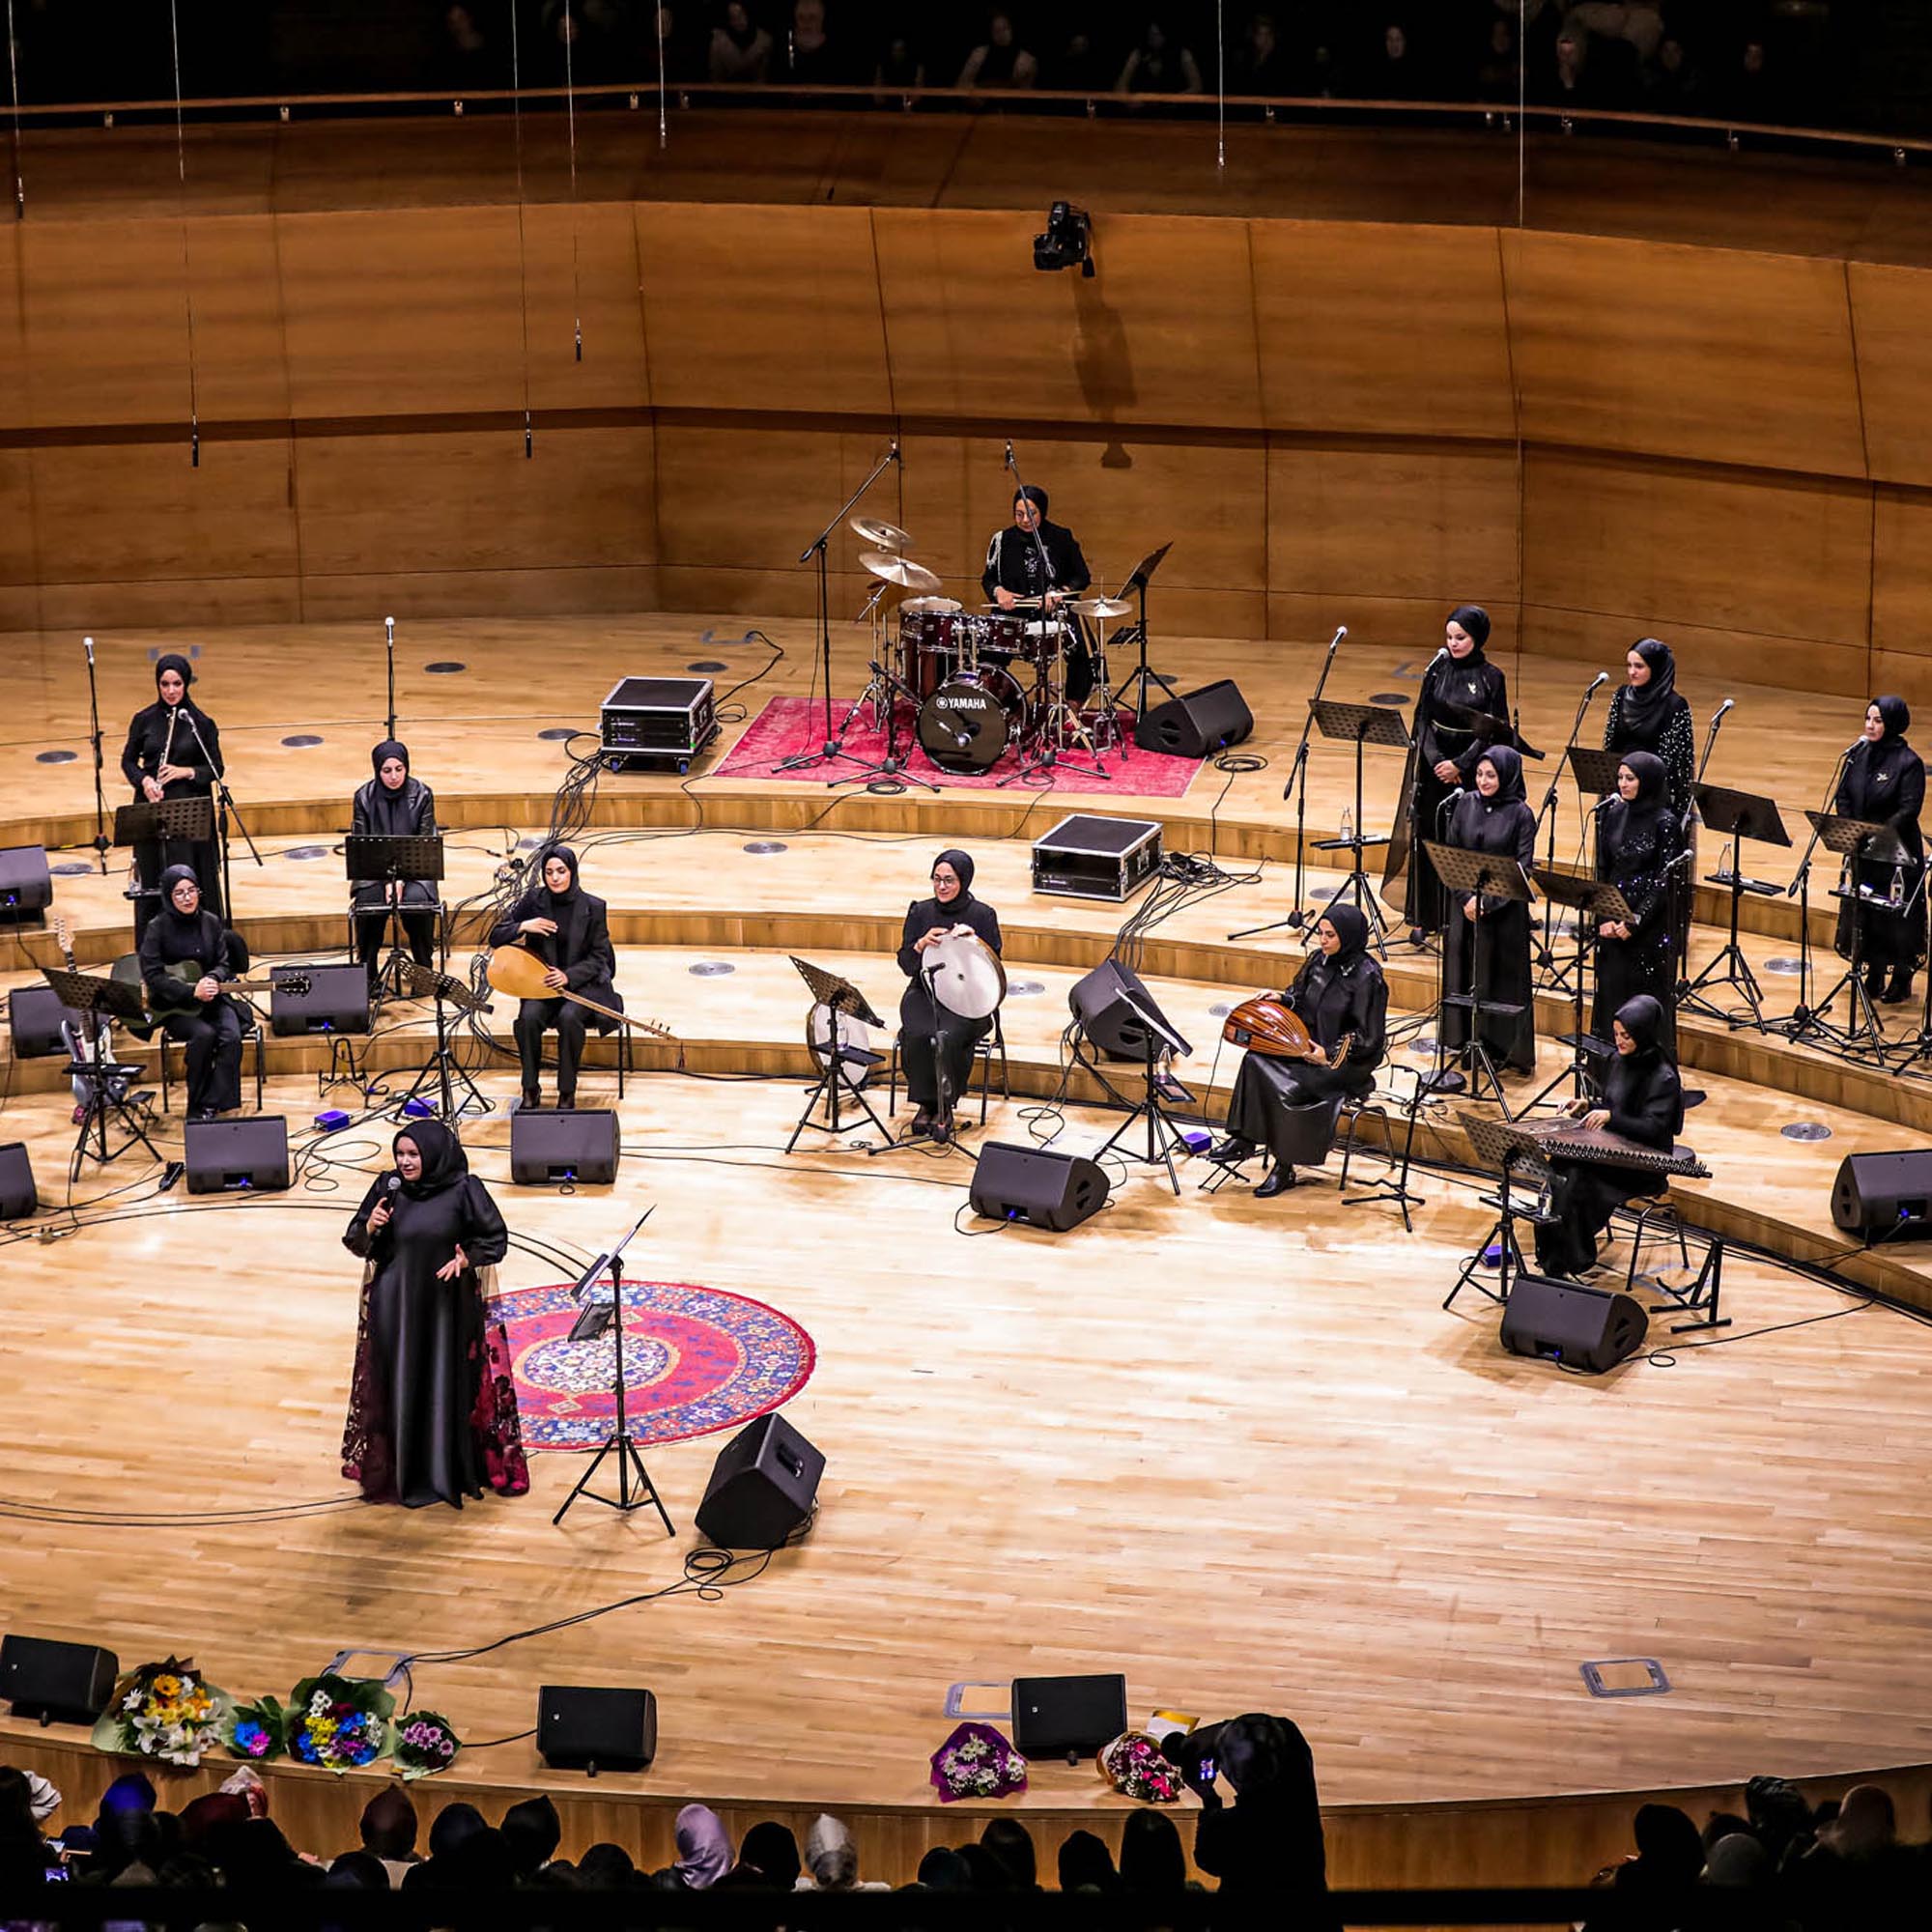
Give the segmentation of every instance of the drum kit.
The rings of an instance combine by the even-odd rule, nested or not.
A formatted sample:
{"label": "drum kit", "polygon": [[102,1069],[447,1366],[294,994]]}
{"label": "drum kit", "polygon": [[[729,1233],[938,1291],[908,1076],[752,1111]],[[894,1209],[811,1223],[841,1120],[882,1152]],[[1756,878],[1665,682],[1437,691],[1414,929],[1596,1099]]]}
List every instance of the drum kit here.
{"label": "drum kit", "polygon": [[[859,561],[878,582],[867,607],[875,631],[871,681],[860,699],[886,737],[889,762],[896,759],[898,733],[905,729],[942,772],[957,775],[983,775],[1011,755],[1016,767],[1002,784],[1044,767],[1061,766],[1106,778],[1105,753],[1127,754],[1132,713],[1123,713],[1110,686],[1100,627],[1132,612],[1128,602],[1110,599],[1016,599],[1010,608],[988,605],[976,613],[943,593],[941,578],[909,556],[910,534],[875,519],[858,517],[848,526],[869,546]],[[1084,655],[1091,662],[1092,685],[1084,699],[1068,696],[1068,671]],[[884,600],[894,588],[908,593],[895,605],[896,632],[890,631]],[[1072,765],[1068,753],[1090,756],[1092,764]]]}

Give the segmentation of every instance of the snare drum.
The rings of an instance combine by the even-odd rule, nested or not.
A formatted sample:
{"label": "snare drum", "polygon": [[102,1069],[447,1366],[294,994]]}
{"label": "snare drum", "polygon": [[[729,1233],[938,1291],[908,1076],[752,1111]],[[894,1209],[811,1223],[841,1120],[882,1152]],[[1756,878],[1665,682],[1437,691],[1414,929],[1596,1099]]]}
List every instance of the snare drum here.
{"label": "snare drum", "polygon": [[1021,637],[1014,653],[1038,668],[1045,668],[1053,665],[1064,649],[1070,650],[1078,640],[1072,627],[1066,619],[1051,615],[1043,620],[1032,620],[1024,623]]}
{"label": "snare drum", "polygon": [[1006,669],[994,665],[980,665],[975,669],[959,672],[940,685],[923,703],[919,719],[919,739],[929,759],[942,770],[969,775],[985,771],[998,760],[1020,732],[1026,714],[1026,702],[1018,682]]}
{"label": "snare drum", "polygon": [[995,611],[973,618],[979,652],[982,655],[990,655],[999,663],[1022,653],[1026,621],[1015,613]]}
{"label": "snare drum", "polygon": [[923,703],[956,670],[970,668],[974,660],[973,619],[964,615],[957,600],[934,597],[910,600],[900,606],[899,653],[899,676]]}

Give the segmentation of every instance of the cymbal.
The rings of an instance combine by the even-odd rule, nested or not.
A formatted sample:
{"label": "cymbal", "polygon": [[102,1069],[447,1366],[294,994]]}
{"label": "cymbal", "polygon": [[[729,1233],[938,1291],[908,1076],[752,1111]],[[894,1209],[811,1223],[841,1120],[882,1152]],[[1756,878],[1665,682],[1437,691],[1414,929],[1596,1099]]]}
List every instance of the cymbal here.
{"label": "cymbal", "polygon": [[848,526],[849,529],[876,549],[889,552],[903,552],[911,548],[913,540],[907,532],[884,521],[862,516],[850,519]]}
{"label": "cymbal", "polygon": [[1134,606],[1124,600],[1101,597],[1074,600],[1066,607],[1080,614],[1101,620],[1109,620],[1131,614]]}
{"label": "cymbal", "polygon": [[940,590],[942,581],[935,573],[912,560],[884,551],[871,551],[861,554],[860,561],[866,570],[888,582],[928,594]]}

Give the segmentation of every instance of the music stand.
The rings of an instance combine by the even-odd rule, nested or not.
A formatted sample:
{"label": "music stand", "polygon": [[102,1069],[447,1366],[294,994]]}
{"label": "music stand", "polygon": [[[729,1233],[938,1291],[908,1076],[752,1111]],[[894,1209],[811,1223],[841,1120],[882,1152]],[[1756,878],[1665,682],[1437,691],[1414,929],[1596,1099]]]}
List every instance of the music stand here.
{"label": "music stand", "polygon": [[[1469,1007],[1468,1051],[1472,1060],[1468,1098],[1482,1100],[1485,1079],[1506,1121],[1514,1119],[1497,1068],[1483,1037],[1482,1023],[1485,1012],[1513,1017],[1522,1013],[1522,1004],[1485,1000],[1484,992],[1488,967],[1485,922],[1480,918],[1473,923],[1469,994],[1449,995],[1446,989],[1449,946],[1444,945],[1439,969],[1438,1007]],[[1456,895],[1493,896],[1526,904],[1535,896],[1520,862],[1500,854],[1476,852],[1425,839],[1422,848],[1448,892]],[[1443,1026],[1438,1018],[1438,1064],[1442,1049]]]}
{"label": "music stand", "polygon": [[1354,743],[1354,813],[1349,838],[1316,842],[1317,851],[1348,850],[1351,856],[1351,874],[1329,900],[1330,905],[1350,894],[1370,925],[1370,944],[1379,952],[1386,952],[1386,926],[1361,861],[1365,848],[1389,843],[1387,835],[1365,837],[1362,830],[1363,793],[1363,750],[1366,743],[1406,752],[1410,742],[1404,713],[1391,707],[1315,698],[1310,707],[1319,731],[1325,737]]}
{"label": "music stand", "polygon": [[1145,1093],[1111,1137],[1098,1149],[1093,1158],[1099,1160],[1131,1129],[1137,1120],[1146,1120],[1146,1154],[1123,1154],[1123,1158],[1151,1166],[1165,1165],[1175,1196],[1180,1193],[1173,1153],[1178,1147],[1184,1159],[1190,1150],[1185,1138],[1168,1118],[1156,1069],[1158,1046],[1184,1057],[1192,1052],[1191,1045],[1171,1026],[1151,1000],[1142,1000],[1122,988],[1119,995],[1143,1024]]}
{"label": "music stand", "polygon": [[[453,977],[410,961],[407,965],[411,997],[435,999],[436,1047],[393,1110],[398,1122],[408,1122],[410,1104],[433,1085],[439,1096],[440,1118],[453,1125],[466,1112],[489,1113],[491,1104],[467,1070],[456,1062],[450,1039],[447,1006],[467,1014],[493,1012],[493,1007]],[[455,1094],[459,1087],[464,1091],[460,1103]]]}
{"label": "music stand", "polygon": [[[1409,1187],[1418,1115],[1430,1093],[1429,1082],[1419,1066],[1388,1067],[1390,1098],[1396,1099],[1395,1080],[1405,1070],[1414,1079],[1414,1090],[1408,1102],[1396,1101],[1407,1119],[1400,1164],[1395,1159],[1392,1129],[1384,1112],[1385,1154],[1389,1170],[1380,1180],[1371,1183],[1367,1193],[1342,1197],[1344,1207],[1388,1203],[1399,1206],[1406,1233],[1413,1233],[1411,1205],[1426,1205],[1426,1197]],[[1358,1135],[1361,1118],[1358,1114],[1354,1128]]]}
{"label": "music stand", "polygon": [[[1805,816],[1819,836],[1820,842],[1846,861],[1852,889],[1833,888],[1831,895],[1854,906],[1874,905],[1889,910],[1889,902],[1859,888],[1857,863],[1902,866],[1917,863],[1894,832],[1883,824],[1807,809]],[[1851,953],[1847,972],[1811,1009],[1811,1027],[1850,1052],[1862,1041],[1882,1055],[1886,1045],[1882,1021],[1865,987],[1861,967],[1861,924],[1855,912],[1851,920]],[[1829,1025],[1822,1019],[1841,990],[1850,993],[1851,1022],[1842,1030]]]}
{"label": "music stand", "polygon": [[[172,842],[212,843],[214,838],[214,822],[212,798],[199,793],[155,802],[140,801],[116,808],[112,842],[118,847],[136,847],[143,844],[165,845]],[[159,866],[154,880],[143,883],[136,877],[128,895],[132,899],[159,898],[159,873],[168,867],[164,849],[158,856]],[[205,895],[210,882],[201,880],[196,874]]]}
{"label": "music stand", "polygon": [[[557,1525],[580,1496],[624,1514],[647,1506],[656,1508],[669,1536],[677,1532],[648,1473],[628,1424],[624,1350],[625,1325],[622,1296],[622,1255],[655,1208],[647,1208],[614,1250],[598,1256],[572,1290],[582,1308],[567,1338],[573,1342],[596,1339],[608,1328],[614,1332],[614,1427],[552,1520]],[[620,1487],[615,1497],[598,1493],[588,1487],[607,1457],[616,1454]],[[609,1288],[597,1293],[600,1280],[608,1268]]]}
{"label": "music stand", "polygon": [[[140,987],[128,981],[56,968],[43,968],[43,976],[64,1007],[86,1017],[87,1050],[71,1060],[68,1074],[84,1085],[83,1117],[70,1165],[70,1181],[76,1179],[86,1159],[106,1165],[139,1142],[156,1162],[163,1160],[144,1126],[126,1102],[125,1086],[117,1096],[114,1084],[138,1078],[142,1069],[101,1058],[99,1022],[102,1017],[138,1027],[152,1024]],[[109,1148],[108,1129],[110,1115],[128,1134],[119,1148]]]}
{"label": "music stand", "polygon": [[[384,886],[384,927],[389,939],[389,952],[379,972],[375,989],[378,998],[401,996],[408,967],[414,962],[400,929],[400,916],[406,908],[399,898],[392,903],[389,895],[391,885],[411,881],[440,882],[446,876],[442,835],[378,835],[351,833],[343,846],[346,876],[352,881],[372,880]],[[437,916],[440,937],[442,941],[440,901],[406,909]],[[352,907],[352,928],[368,909]],[[446,944],[439,944],[440,963],[446,965]]]}
{"label": "music stand", "polygon": [[1763,994],[1739,942],[1741,898],[1745,892],[1776,898],[1783,890],[1776,885],[1745,877],[1741,869],[1741,841],[1746,838],[1786,849],[1793,843],[1772,798],[1698,782],[1692,794],[1704,825],[1732,840],[1729,856],[1706,882],[1727,885],[1730,891],[1729,933],[1726,946],[1679,995],[1679,1009],[1721,1020],[1734,1030],[1746,1021],[1701,995],[1705,986],[1733,985],[1744,995],[1752,1026],[1764,1031]]}
{"label": "music stand", "polygon": [[[1529,1271],[1516,1230],[1516,1221],[1525,1218],[1535,1227],[1552,1225],[1557,1217],[1522,1206],[1512,1195],[1513,1169],[1520,1165],[1548,1173],[1540,1140],[1524,1128],[1463,1111],[1457,1116],[1479,1161],[1495,1168],[1501,1177],[1499,1192],[1483,1203],[1499,1208],[1498,1219],[1464,1264],[1442,1306],[1447,1311],[1464,1287],[1471,1287],[1499,1306],[1508,1300],[1512,1264],[1519,1275]],[[1499,1249],[1497,1279],[1493,1290],[1476,1276],[1492,1245]]]}
{"label": "music stand", "polygon": [[[807,1125],[835,1134],[842,1132],[841,1096],[854,1101],[889,1144],[894,1136],[872,1108],[860,1088],[867,1070],[881,1063],[882,1055],[851,1043],[841,1022],[848,1018],[881,1030],[886,1024],[850,981],[792,955],[791,960],[811,993],[813,1005],[808,1016],[808,1049],[821,1071],[784,1151],[789,1154]],[[814,1037],[812,1024],[821,1011],[825,1017],[824,1037]],[[823,1122],[813,1118],[822,1099],[827,1111]]]}
{"label": "music stand", "polygon": [[1546,753],[1521,740],[1512,721],[1453,700],[1441,699],[1438,708],[1452,721],[1469,730],[1484,742],[1485,747],[1497,746],[1516,750],[1520,757],[1526,760],[1542,761]]}
{"label": "music stand", "polygon": [[1117,596],[1122,602],[1131,591],[1136,596],[1139,606],[1137,622],[1109,640],[1109,646],[1126,642],[1138,642],[1139,664],[1111,697],[1102,688],[1102,697],[1111,709],[1126,701],[1129,689],[1134,693],[1133,707],[1137,725],[1146,718],[1148,683],[1158,685],[1170,699],[1177,695],[1173,681],[1148,665],[1148,642],[1147,595],[1150,581],[1172,547],[1172,539],[1143,558],[1131,572]]}
{"label": "music stand", "polygon": [[1618,887],[1574,874],[1538,870],[1533,881],[1549,904],[1570,907],[1576,930],[1575,984],[1572,988],[1573,1032],[1558,1038],[1572,1049],[1572,1064],[1557,1073],[1523,1108],[1525,1115],[1543,1103],[1566,1078],[1572,1081],[1573,1098],[1585,1098],[1592,1037],[1586,1028],[1584,1014],[1586,966],[1590,946],[1600,923],[1624,922],[1635,917]]}

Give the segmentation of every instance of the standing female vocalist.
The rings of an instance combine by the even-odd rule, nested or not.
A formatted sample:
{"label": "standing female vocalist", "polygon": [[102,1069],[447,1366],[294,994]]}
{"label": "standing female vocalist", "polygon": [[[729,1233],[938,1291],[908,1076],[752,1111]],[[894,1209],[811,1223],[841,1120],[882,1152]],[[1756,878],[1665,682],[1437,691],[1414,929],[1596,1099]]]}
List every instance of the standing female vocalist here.
{"label": "standing female vocalist", "polygon": [[[186,657],[169,652],[155,663],[157,700],[137,712],[131,719],[121,763],[136,803],[159,804],[164,800],[197,796],[210,797],[224,769],[217,725],[187,695],[195,675]],[[157,883],[163,870],[179,865],[189,868],[199,884],[204,909],[220,918],[223,913],[218,846],[213,839],[148,839],[134,844],[136,948],[150,921],[164,905]]]}
{"label": "standing female vocalist", "polygon": [[[1834,802],[1836,813],[1888,826],[1911,852],[1912,862],[1900,867],[1889,862],[1855,861],[1855,882],[1881,903],[1841,901],[1836,939],[1837,952],[1850,958],[1855,922],[1867,993],[1890,1005],[1911,999],[1914,977],[1927,953],[1927,908],[1918,879],[1924,853],[1919,820],[1925,795],[1925,768],[1919,756],[1905,740],[1911,714],[1903,698],[1885,695],[1868,704],[1861,741],[1849,754]],[[1891,904],[1896,880],[1898,907]]]}
{"label": "standing female vocalist", "polygon": [[[1626,655],[1627,682],[1611,695],[1603,748],[1615,753],[1647,753],[1661,760],[1664,779],[1664,798],[1675,817],[1679,850],[1695,847],[1692,788],[1695,779],[1694,728],[1688,700],[1675,692],[1675,655],[1663,641],[1648,638],[1638,640]],[[1692,916],[1694,863],[1687,863],[1669,878],[1669,904],[1663,921],[1670,934],[1676,969],[1683,966]],[[1674,1000],[1664,1001],[1674,1035]]]}
{"label": "standing female vocalist", "polygon": [[[1210,1151],[1210,1160],[1233,1165],[1266,1148],[1274,1164],[1253,1193],[1267,1199],[1296,1185],[1295,1166],[1322,1164],[1332,1147],[1342,1100],[1370,1093],[1386,1048],[1387,987],[1380,967],[1367,952],[1369,930],[1365,916],[1352,904],[1334,904],[1316,923],[1317,950],[1309,954],[1292,986],[1279,998],[1301,1018],[1318,1051],[1306,1060],[1278,1059],[1251,1049],[1242,1063],[1230,1101],[1227,1137]],[[1350,1037],[1347,1055],[1339,1063],[1332,1057],[1344,1037]]]}
{"label": "standing female vocalist", "polygon": [[948,848],[936,858],[931,872],[933,897],[912,902],[905,917],[897,963],[910,981],[901,998],[899,1049],[909,1095],[916,1109],[911,1130],[943,1143],[951,1139],[952,1104],[965,1088],[976,1045],[990,1030],[991,1020],[967,1020],[935,1004],[922,974],[925,955],[940,939],[960,928],[972,932],[996,954],[1002,951],[1002,936],[995,909],[972,895],[975,862],[961,850]]}
{"label": "standing female vocalist", "polygon": [[[1475,980],[1476,948],[1482,948],[1483,1043],[1497,1065],[1533,1073],[1536,1057],[1530,907],[1522,900],[1470,895],[1454,896],[1443,956],[1444,995],[1470,995]],[[1476,764],[1474,791],[1464,793],[1451,811],[1443,842],[1471,852],[1502,855],[1529,871],[1535,864],[1536,815],[1527,804],[1520,753],[1500,745],[1486,752]],[[1471,1059],[1471,1009],[1444,1001],[1440,1026],[1445,1047],[1460,1049],[1465,1065]],[[1519,1006],[1521,1011],[1513,1016],[1488,1011],[1492,1002]]]}
{"label": "standing female vocalist", "polygon": [[1607,1038],[1614,1016],[1626,1003],[1641,994],[1651,997],[1660,1006],[1660,1037],[1668,1051],[1675,1052],[1675,997],[1679,938],[1670,922],[1678,898],[1672,889],[1673,866],[1685,853],[1681,823],[1666,795],[1666,771],[1660,757],[1640,750],[1626,753],[1618,769],[1618,795],[1597,813],[1596,877],[1619,890],[1633,912],[1630,922],[1601,922],[1598,926],[1592,1035]]}
{"label": "standing female vocalist", "polygon": [[1492,625],[1485,610],[1464,604],[1449,613],[1443,649],[1425,671],[1411,727],[1412,740],[1404,781],[1406,805],[1384,874],[1384,895],[1393,902],[1394,883],[1406,861],[1407,871],[1403,908],[1410,926],[1409,939],[1415,946],[1446,925],[1449,914],[1448,896],[1421,846],[1423,840],[1438,838],[1444,808],[1454,790],[1472,784],[1477,762],[1491,739],[1451,716],[1447,706],[1461,706],[1500,720],[1509,718],[1506,675],[1483,654]]}

